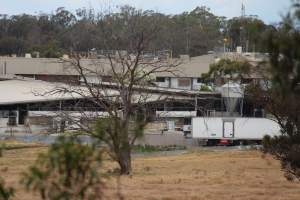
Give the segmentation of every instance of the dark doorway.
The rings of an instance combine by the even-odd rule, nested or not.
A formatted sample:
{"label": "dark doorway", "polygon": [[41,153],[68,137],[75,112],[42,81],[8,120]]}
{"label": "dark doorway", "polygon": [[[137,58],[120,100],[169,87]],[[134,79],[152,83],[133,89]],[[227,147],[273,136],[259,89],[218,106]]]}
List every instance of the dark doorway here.
{"label": "dark doorway", "polygon": [[25,124],[25,120],[28,114],[28,111],[23,109],[22,109],[20,110],[19,111],[19,115],[18,120],[20,125],[24,125]]}

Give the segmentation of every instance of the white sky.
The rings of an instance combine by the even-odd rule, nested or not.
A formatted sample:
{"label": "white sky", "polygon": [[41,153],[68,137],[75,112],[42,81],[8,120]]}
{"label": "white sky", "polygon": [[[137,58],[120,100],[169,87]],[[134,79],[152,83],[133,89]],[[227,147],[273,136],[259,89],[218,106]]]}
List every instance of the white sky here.
{"label": "white sky", "polygon": [[88,7],[92,7],[98,10],[106,10],[111,7],[113,9],[116,5],[127,4],[144,9],[151,9],[168,14],[177,14],[186,11],[190,11],[197,6],[206,6],[210,8],[214,14],[225,16],[229,18],[241,15],[241,5],[243,1],[246,7],[246,14],[257,15],[266,22],[269,23],[278,22],[280,19],[280,15],[285,14],[288,10],[291,4],[291,0],[0,0],[0,13],[5,14],[18,14],[23,13],[38,14],[39,12],[50,13],[59,7],[65,7],[74,12],[77,8]]}

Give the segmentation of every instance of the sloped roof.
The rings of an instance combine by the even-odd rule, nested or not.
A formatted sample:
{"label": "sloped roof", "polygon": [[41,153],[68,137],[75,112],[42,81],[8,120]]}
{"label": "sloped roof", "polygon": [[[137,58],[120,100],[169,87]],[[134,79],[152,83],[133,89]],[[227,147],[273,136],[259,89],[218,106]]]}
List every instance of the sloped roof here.
{"label": "sloped roof", "polygon": [[176,72],[173,74],[167,73],[163,73],[157,74],[157,76],[176,77],[180,77],[197,78],[201,77],[202,74],[210,72],[209,71],[210,65],[214,63],[215,61],[215,55],[213,54],[207,54],[209,55],[204,55],[190,58],[185,60],[180,60],[178,61],[179,65],[176,68]]}
{"label": "sloped roof", "polygon": [[[19,57],[15,58],[11,57],[0,57],[0,75],[5,71],[6,74],[33,74],[37,75],[41,74],[46,75],[79,75],[75,67],[71,65],[71,64],[60,59],[54,58],[29,58]],[[80,62],[84,68],[88,68],[94,71],[101,70],[107,70],[109,65],[107,60],[101,59],[81,59]]]}
{"label": "sloped roof", "polygon": [[[76,69],[67,62],[63,62],[62,60],[54,58],[23,58],[0,57],[0,74],[6,73],[7,74],[30,74],[57,75],[79,75]],[[178,60],[179,65],[176,69],[176,73],[172,74],[168,72],[161,73],[155,74],[158,76],[169,76],[192,77],[201,77],[202,73],[208,73],[210,64],[214,62],[214,54],[209,54],[211,55],[206,55],[194,57],[184,60]],[[80,61],[83,67],[92,71],[96,71],[105,74],[111,70],[109,60],[105,59],[81,59]]]}
{"label": "sloped roof", "polygon": [[[0,81],[0,105],[6,105],[21,104],[42,102],[63,100],[80,99],[91,96],[87,89],[82,86],[72,86],[60,83],[51,83],[43,81],[35,80],[10,80]],[[201,96],[213,96],[219,94],[212,92],[204,92],[186,91],[184,90],[150,87],[144,89],[148,91],[139,91],[137,87],[137,93],[133,96],[133,102],[140,102],[141,99],[144,103],[149,102],[162,101],[168,99],[191,99],[190,95]],[[118,90],[111,88],[112,89],[106,88],[108,89],[101,90],[102,95],[111,98],[111,97],[119,94]],[[59,88],[60,90],[55,90]]]}

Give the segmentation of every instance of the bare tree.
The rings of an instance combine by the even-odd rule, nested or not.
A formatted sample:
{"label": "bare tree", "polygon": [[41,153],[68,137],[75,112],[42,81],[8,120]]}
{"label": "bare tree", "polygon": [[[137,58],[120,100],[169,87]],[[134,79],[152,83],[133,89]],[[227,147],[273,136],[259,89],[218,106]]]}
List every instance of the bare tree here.
{"label": "bare tree", "polygon": [[[153,85],[153,79],[157,74],[164,73],[176,73],[176,67],[180,63],[172,59],[167,55],[163,57],[156,57],[152,54],[145,54],[149,49],[150,43],[159,33],[158,19],[153,12],[145,12],[128,7],[123,7],[121,14],[111,14],[100,16],[99,28],[101,37],[101,43],[105,51],[102,51],[102,57],[94,60],[82,60],[79,54],[74,53],[70,59],[63,60],[65,65],[78,72],[81,78],[81,85],[77,86],[71,85],[67,86],[62,85],[55,88],[51,93],[68,93],[74,95],[78,95],[89,102],[96,107],[93,114],[83,111],[81,115],[75,121],[73,116],[65,116],[74,120],[83,132],[105,143],[108,148],[111,156],[120,165],[120,174],[128,174],[132,171],[131,162],[131,150],[137,138],[141,137],[151,111],[150,104],[157,101],[164,100],[169,97],[153,92],[157,89]],[[116,44],[120,45],[120,49],[114,50],[109,49]],[[83,118],[93,123],[84,123]],[[112,20],[115,23],[108,23]],[[118,27],[114,27],[117,23]]]}

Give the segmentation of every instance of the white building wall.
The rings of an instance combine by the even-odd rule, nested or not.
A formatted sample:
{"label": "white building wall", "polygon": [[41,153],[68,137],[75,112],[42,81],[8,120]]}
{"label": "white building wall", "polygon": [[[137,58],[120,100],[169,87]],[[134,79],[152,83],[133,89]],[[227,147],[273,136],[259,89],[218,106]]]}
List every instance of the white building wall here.
{"label": "white building wall", "polygon": [[175,78],[171,78],[171,88],[180,89],[191,90],[191,85],[185,87],[181,86],[180,87],[178,83],[178,79],[179,79],[181,78],[173,77]]}
{"label": "white building wall", "polygon": [[193,85],[185,86],[179,86],[178,81],[179,78],[180,80],[180,77],[166,77],[165,80],[165,82],[155,82],[156,85],[160,87],[170,88],[177,89],[192,90],[190,89],[196,90],[200,90],[201,88],[202,83],[198,83],[198,78],[188,78],[191,79],[191,84]]}
{"label": "white building wall", "polygon": [[170,82],[171,80],[170,87],[173,88],[178,88],[178,82],[177,78],[171,78]]}

